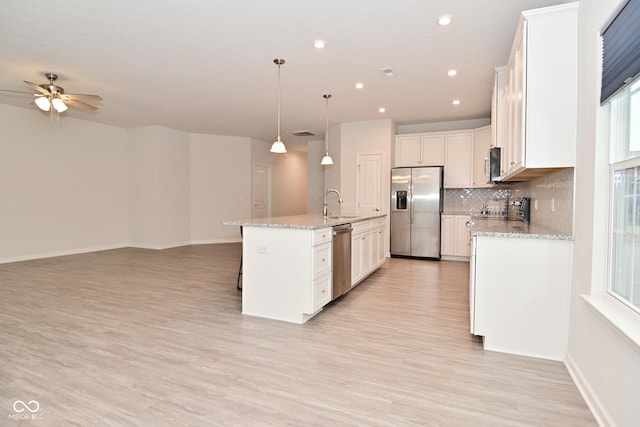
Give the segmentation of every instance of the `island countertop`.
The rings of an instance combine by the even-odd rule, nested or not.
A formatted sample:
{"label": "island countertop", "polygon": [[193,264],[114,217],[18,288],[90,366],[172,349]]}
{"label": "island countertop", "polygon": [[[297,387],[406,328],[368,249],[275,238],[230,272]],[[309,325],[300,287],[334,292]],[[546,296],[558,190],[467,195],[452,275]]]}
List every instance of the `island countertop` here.
{"label": "island countertop", "polygon": [[573,240],[573,236],[561,233],[538,224],[525,223],[521,221],[501,219],[493,219],[472,217],[471,235],[476,236],[509,237],[535,239],[568,240]]}
{"label": "island countertop", "polygon": [[307,214],[301,215],[270,217],[250,219],[223,221],[222,224],[228,226],[259,227],[278,228],[301,229],[306,229],[310,230],[363,221],[378,218],[384,218],[387,214],[367,215],[346,215],[332,216],[325,218],[320,214]]}

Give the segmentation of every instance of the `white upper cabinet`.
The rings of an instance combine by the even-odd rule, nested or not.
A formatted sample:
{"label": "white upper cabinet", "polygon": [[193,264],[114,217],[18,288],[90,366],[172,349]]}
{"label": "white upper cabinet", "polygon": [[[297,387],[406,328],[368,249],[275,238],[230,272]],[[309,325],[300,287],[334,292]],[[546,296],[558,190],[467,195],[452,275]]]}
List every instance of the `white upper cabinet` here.
{"label": "white upper cabinet", "polygon": [[486,173],[488,166],[487,159],[491,142],[491,126],[476,129],[397,135],[395,150],[395,167],[444,166],[444,188],[457,188],[490,187]]}
{"label": "white upper cabinet", "polygon": [[447,133],[445,139],[444,188],[461,188],[473,186],[473,148],[474,136],[472,132],[464,132],[460,133]]}
{"label": "white upper cabinet", "polygon": [[501,141],[501,171],[503,180],[530,180],[567,167],[573,167],[575,163],[577,101],[577,2],[523,12],[519,24],[502,83],[497,77],[496,84],[502,85],[493,91],[497,96],[497,140]]}
{"label": "white upper cabinet", "polygon": [[489,182],[489,151],[492,145],[491,136],[491,126],[477,129],[474,132],[473,155],[473,187],[478,188],[493,186]]}
{"label": "white upper cabinet", "polygon": [[440,166],[444,165],[444,135],[440,134],[413,134],[409,135],[402,135],[396,136],[395,166],[399,167],[406,166]]}

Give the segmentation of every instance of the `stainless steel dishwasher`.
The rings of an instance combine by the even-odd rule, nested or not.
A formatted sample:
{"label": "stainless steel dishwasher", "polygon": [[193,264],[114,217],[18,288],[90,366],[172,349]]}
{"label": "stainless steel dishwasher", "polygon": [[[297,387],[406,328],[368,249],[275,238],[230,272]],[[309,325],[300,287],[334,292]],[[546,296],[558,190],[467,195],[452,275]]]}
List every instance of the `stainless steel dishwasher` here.
{"label": "stainless steel dishwasher", "polygon": [[348,291],[351,286],[351,237],[352,229],[351,224],[333,226],[333,264],[332,262],[333,274],[332,299],[336,299]]}

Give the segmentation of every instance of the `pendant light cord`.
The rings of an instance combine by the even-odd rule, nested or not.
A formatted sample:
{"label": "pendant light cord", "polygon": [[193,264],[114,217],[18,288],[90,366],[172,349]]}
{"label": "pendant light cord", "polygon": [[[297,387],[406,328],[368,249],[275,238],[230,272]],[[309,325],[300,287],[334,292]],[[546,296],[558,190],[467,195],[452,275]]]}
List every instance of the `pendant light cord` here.
{"label": "pendant light cord", "polygon": [[278,66],[278,98],[277,121],[278,125],[277,134],[277,140],[280,141],[281,139],[280,129],[281,105],[281,83],[280,72],[281,66],[285,61],[282,59],[275,59],[274,61]]}

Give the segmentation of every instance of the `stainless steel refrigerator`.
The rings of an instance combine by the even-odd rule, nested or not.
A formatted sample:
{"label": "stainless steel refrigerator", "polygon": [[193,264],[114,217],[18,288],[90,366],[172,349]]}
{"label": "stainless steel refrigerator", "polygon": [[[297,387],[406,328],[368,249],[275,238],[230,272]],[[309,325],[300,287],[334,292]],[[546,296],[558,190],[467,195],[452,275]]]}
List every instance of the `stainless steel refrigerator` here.
{"label": "stainless steel refrigerator", "polygon": [[392,256],[400,256],[421,258],[440,259],[442,195],[443,167],[392,168],[391,175],[390,241],[390,251]]}

